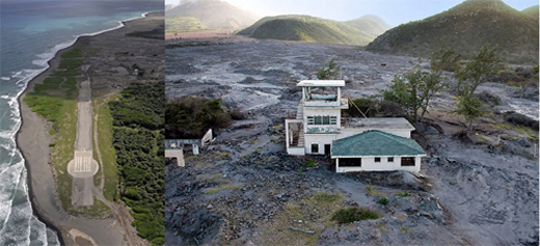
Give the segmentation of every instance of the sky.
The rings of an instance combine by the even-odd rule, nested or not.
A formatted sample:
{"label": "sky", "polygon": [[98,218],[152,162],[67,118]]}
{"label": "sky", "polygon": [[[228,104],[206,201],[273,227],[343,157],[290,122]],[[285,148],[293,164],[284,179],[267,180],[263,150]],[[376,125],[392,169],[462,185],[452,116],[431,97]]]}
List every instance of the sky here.
{"label": "sky", "polygon": [[[340,21],[345,21],[355,19],[370,14],[376,15],[382,18],[390,25],[395,26],[412,21],[420,20],[433,15],[444,11],[464,1],[465,0],[222,0],[244,9],[249,10],[261,16],[268,16],[286,14],[302,14]],[[522,10],[528,7],[539,4],[539,0],[502,0],[508,5],[518,10]],[[180,0],[165,0],[167,4],[177,4]]]}

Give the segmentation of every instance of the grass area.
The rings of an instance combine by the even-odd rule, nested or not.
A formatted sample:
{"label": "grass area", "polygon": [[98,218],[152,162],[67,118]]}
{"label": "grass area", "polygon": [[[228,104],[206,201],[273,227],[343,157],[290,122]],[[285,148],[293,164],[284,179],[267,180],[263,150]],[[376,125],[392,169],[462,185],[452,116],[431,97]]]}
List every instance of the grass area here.
{"label": "grass area", "polygon": [[95,105],[93,109],[94,114],[98,116],[98,120],[93,123],[97,126],[99,146],[95,147],[100,151],[105,180],[103,194],[106,199],[110,201],[116,201],[117,197],[118,171],[116,164],[116,152],[113,146],[113,121],[108,104],[108,101],[113,100],[120,95],[116,94],[108,98],[95,100]]}
{"label": "grass area", "polygon": [[[72,179],[67,172],[67,165],[74,157],[74,152],[76,136],[77,116],[77,100],[78,94],[76,77],[66,74],[53,74],[49,77],[44,79],[43,84],[36,84],[33,92],[28,92],[23,101],[36,113],[47,120],[52,123],[49,133],[54,136],[52,142],[49,146],[51,151],[51,158],[55,169],[58,195],[63,207],[68,211],[74,213],[71,203],[72,183]],[[81,59],[71,59],[82,54],[79,48],[73,48],[65,54],[59,64],[64,68],[68,68],[73,73],[78,73],[79,68],[82,63]]]}
{"label": "grass area", "polygon": [[384,196],[387,194],[376,191],[374,187],[370,185],[368,185],[365,187],[365,191],[368,196],[376,197],[377,196]]}
{"label": "grass area", "polygon": [[175,33],[188,32],[205,30],[209,29],[200,20],[195,17],[189,16],[177,16],[173,17],[167,17],[165,20],[165,32],[168,33]]}
{"label": "grass area", "polygon": [[77,115],[77,101],[65,101],[60,109],[59,109],[64,117],[58,118],[57,124],[58,130],[56,134],[55,132],[53,143],[54,141],[55,146],[51,148],[51,154],[52,160],[56,173],[57,190],[61,203],[66,210],[71,211],[72,207],[71,203],[72,187],[72,178],[67,172],[67,165],[74,157],[74,153],[76,137]]}
{"label": "grass area", "polygon": [[310,160],[306,160],[308,161],[303,161],[301,164],[307,167],[312,167],[316,165],[317,163],[316,161]]}
{"label": "grass area", "polygon": [[405,197],[407,197],[411,195],[407,192],[403,192],[401,193],[397,193],[393,194],[396,196]]}
{"label": "grass area", "polygon": [[341,224],[345,224],[352,223],[356,221],[365,220],[377,219],[381,217],[377,211],[368,208],[360,207],[353,207],[351,208],[341,209],[333,215],[332,220],[336,221]]}
{"label": "grass area", "polygon": [[[290,202],[285,205],[282,212],[277,214],[274,221],[263,224],[264,230],[261,236],[262,243],[265,245],[316,245],[319,233],[327,226],[334,224],[331,220],[333,214],[339,210],[344,200],[341,194],[333,194],[322,192],[318,192],[297,203]],[[289,227],[293,227],[309,231],[314,231],[314,234],[310,234],[293,230]]]}
{"label": "grass area", "polygon": [[96,199],[96,197],[94,197],[94,205],[92,206],[81,206],[76,210],[75,214],[80,214],[89,215],[95,217],[100,217],[108,215],[111,211],[109,207],[104,203],[100,200]]}
{"label": "grass area", "polygon": [[220,174],[215,174],[210,176],[208,175],[202,175],[197,178],[202,182],[209,183],[217,185],[216,186],[204,190],[204,193],[208,195],[214,194],[226,189],[231,190],[240,189],[244,187],[243,185],[237,185],[233,184],[231,180],[227,178],[222,178],[224,177]]}
{"label": "grass area", "polygon": [[90,52],[97,52],[98,49],[86,46],[76,46],[67,51],[62,54],[62,59],[59,64],[59,69],[65,69],[65,71],[59,71],[52,73],[49,77],[44,79],[43,84],[36,84],[33,92],[27,94],[23,101],[35,112],[52,123],[49,133],[53,136],[53,140],[49,145],[51,152],[51,159],[55,170],[58,196],[64,209],[71,214],[83,214],[93,216],[103,216],[108,214],[111,210],[104,203],[94,198],[94,205],[89,207],[83,206],[74,209],[71,199],[73,184],[71,176],[67,172],[67,165],[74,157],[76,134],[78,102],[77,103],[78,92],[76,76],[80,75],[80,67],[84,61],[79,58]]}

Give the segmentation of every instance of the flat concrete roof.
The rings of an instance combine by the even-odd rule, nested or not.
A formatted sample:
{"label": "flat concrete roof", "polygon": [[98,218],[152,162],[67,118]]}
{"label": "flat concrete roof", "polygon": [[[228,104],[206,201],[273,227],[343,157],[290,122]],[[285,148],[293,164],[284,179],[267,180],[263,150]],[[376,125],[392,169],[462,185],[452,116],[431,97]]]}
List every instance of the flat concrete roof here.
{"label": "flat concrete roof", "polygon": [[366,128],[387,129],[393,129],[412,130],[416,129],[403,117],[398,118],[384,117],[373,117],[368,119],[364,118],[342,118],[342,120],[345,123],[344,128]]}
{"label": "flat concrete roof", "polygon": [[297,86],[302,87],[322,87],[320,86],[329,87],[344,87],[345,85],[345,81],[343,80],[303,80],[298,83]]}

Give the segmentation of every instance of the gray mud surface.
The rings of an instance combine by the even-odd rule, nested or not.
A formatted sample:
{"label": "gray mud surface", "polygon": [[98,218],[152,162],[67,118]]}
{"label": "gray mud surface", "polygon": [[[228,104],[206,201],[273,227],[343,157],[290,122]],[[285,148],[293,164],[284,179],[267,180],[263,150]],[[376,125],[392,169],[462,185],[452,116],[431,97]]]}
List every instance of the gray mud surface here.
{"label": "gray mud surface", "polygon": [[[254,245],[288,244],[292,237],[296,244],[343,245],[538,245],[538,199],[539,187],[537,155],[517,154],[521,152],[502,149],[493,143],[476,144],[457,137],[455,133],[462,128],[454,115],[442,117],[455,106],[449,93],[438,94],[432,103],[431,127],[412,135],[429,154],[423,159],[420,176],[404,172],[348,174],[335,174],[327,160],[322,159],[312,166],[306,165],[307,159],[285,155],[283,122],[287,115],[295,113],[300,95],[295,85],[300,80],[314,78],[317,71],[334,58],[342,70],[343,77],[347,82],[344,93],[353,98],[366,97],[376,94],[398,74],[408,71],[417,58],[375,54],[363,51],[356,47],[262,41],[257,43],[175,48],[166,50],[166,96],[168,101],[186,95],[197,95],[212,99],[222,98],[224,105],[246,112],[247,119],[237,121],[230,127],[217,132],[217,140],[204,148],[199,156],[186,155],[186,167],[166,166],[166,241],[171,243],[209,245],[221,244]],[[340,207],[362,206],[377,210],[382,215],[380,219],[356,222],[348,225],[337,225],[316,211],[304,212],[301,219],[285,216],[291,212],[291,206],[310,207],[309,201],[319,192],[336,193],[344,198],[334,204]],[[501,99],[498,111],[515,110],[537,119],[538,102],[515,97],[513,91],[499,84],[489,83],[478,89],[496,93]],[[492,140],[506,131],[486,129],[480,132]],[[526,153],[537,147],[533,141],[528,141]],[[291,226],[316,233],[291,232]],[[499,141],[515,148],[515,142],[503,138]],[[376,202],[383,197],[388,198],[388,205]]]}

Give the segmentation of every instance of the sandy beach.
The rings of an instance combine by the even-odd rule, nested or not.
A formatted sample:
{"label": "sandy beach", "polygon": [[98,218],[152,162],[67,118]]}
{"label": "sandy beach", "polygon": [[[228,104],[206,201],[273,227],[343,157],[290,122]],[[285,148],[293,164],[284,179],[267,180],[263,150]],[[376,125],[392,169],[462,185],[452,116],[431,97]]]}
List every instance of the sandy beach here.
{"label": "sandy beach", "polygon": [[[137,237],[135,229],[131,225],[131,220],[127,207],[114,203],[111,208],[114,212],[112,218],[104,219],[90,219],[68,215],[61,207],[57,194],[53,166],[51,162],[49,146],[53,137],[48,133],[50,124],[31,110],[23,101],[27,93],[33,90],[35,83],[41,83],[58,65],[61,54],[69,48],[58,52],[49,62],[50,68],[45,71],[30,81],[26,90],[19,98],[22,121],[22,125],[17,135],[17,145],[23,154],[28,172],[28,186],[34,214],[49,227],[57,231],[62,245],[144,245],[150,243]],[[140,38],[129,38],[124,34],[135,31],[147,31],[154,28],[159,19],[163,20],[163,13],[149,13],[146,18],[126,22],[124,27],[94,36],[79,38],[74,45],[83,43],[86,45],[90,44],[97,46],[124,43],[121,39],[129,39],[135,43],[132,48],[139,50],[145,50],[146,43],[159,41]],[[124,85],[105,85],[103,81],[97,80],[101,91],[106,91],[108,87],[117,91],[121,90]],[[104,49],[101,59],[108,59],[108,55],[115,52],[114,47]],[[93,65],[100,59],[90,59],[89,63]],[[162,53],[158,57],[154,55],[152,59],[163,59]],[[157,67],[163,67],[162,63],[158,62]],[[151,62],[147,60],[140,63]]]}

